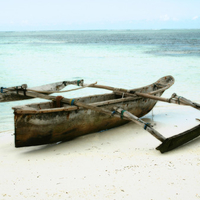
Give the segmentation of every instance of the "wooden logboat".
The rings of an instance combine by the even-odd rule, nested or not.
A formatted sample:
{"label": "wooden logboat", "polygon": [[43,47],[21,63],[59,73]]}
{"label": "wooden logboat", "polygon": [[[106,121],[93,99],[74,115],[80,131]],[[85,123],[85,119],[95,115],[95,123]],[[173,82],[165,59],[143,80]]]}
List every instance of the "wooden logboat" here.
{"label": "wooden logboat", "polygon": [[[36,103],[23,106],[14,107],[15,123],[15,146],[18,147],[40,145],[70,140],[79,136],[108,129],[122,125],[128,122],[122,116],[118,118],[104,113],[100,113],[93,110],[61,102],[50,101],[43,103]],[[78,102],[108,110],[112,112],[114,107],[119,107],[132,113],[137,117],[141,117],[150,112],[157,102],[157,100],[140,97],[136,95],[129,96],[121,91],[117,90],[108,94],[96,95],[83,97],[72,99]],[[154,83],[140,88],[129,90],[130,95],[138,92],[141,93],[146,93],[158,97],[162,95],[164,91],[170,87],[174,82],[174,78],[171,76],[165,76]],[[98,89],[98,84],[94,86]]]}

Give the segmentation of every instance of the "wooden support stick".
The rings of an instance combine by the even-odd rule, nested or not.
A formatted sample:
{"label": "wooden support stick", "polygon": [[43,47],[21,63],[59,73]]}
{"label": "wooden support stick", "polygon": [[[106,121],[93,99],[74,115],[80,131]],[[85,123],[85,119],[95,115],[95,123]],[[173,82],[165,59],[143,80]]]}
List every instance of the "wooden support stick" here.
{"label": "wooden support stick", "polygon": [[134,122],[143,127],[145,127],[143,128],[155,137],[162,142],[165,141],[166,138],[157,131],[150,126],[151,125],[147,123],[137,117],[129,112],[124,110],[120,108],[114,107],[114,108],[117,112],[121,114],[123,113],[123,116]]}
{"label": "wooden support stick", "polygon": [[199,110],[200,110],[200,104],[193,102],[192,101],[180,96],[179,96],[175,94],[176,93],[172,94],[172,97],[168,99],[169,98],[164,98],[151,95],[143,93],[135,92],[136,95],[139,96],[146,98],[152,99],[164,102],[177,104],[181,105],[185,105],[190,106]]}
{"label": "wooden support stick", "polygon": [[94,83],[86,85],[88,84],[85,84],[84,86],[77,88],[68,90],[58,91],[39,91],[31,89],[27,89],[27,91],[30,91],[40,93],[50,94],[53,93],[62,93],[69,92],[82,89],[87,87],[91,87],[96,84],[98,83],[96,82]]}
{"label": "wooden support stick", "polygon": [[[116,93],[117,94],[121,94],[119,95],[125,94],[123,95],[134,97],[138,96],[140,97],[147,98],[151,99],[168,103],[172,103],[180,105],[185,105],[190,106],[199,110],[200,110],[200,104],[197,103],[187,99],[179,96],[174,93],[171,98],[165,98],[152,95],[155,94],[161,91],[163,91],[164,88],[163,88],[159,90],[153,91],[149,93],[142,93],[135,91],[134,93],[130,93],[130,91],[125,89],[120,88],[116,88],[108,86],[100,85],[93,85],[95,86],[90,86],[92,87],[105,89],[110,90]],[[166,86],[165,89],[167,88]]]}
{"label": "wooden support stick", "polygon": [[[62,98],[61,102],[66,103],[70,105],[75,105],[79,107],[83,107],[84,108],[93,110],[97,112],[106,114],[112,116],[112,112],[104,109],[102,108],[97,107],[82,103],[83,102],[79,102],[74,99]],[[40,98],[54,101],[56,100],[56,96],[50,96],[43,94],[42,94],[35,92],[30,92],[26,91],[24,94],[24,91],[18,91],[19,96],[20,95],[24,95],[25,94],[27,96],[36,98]]]}

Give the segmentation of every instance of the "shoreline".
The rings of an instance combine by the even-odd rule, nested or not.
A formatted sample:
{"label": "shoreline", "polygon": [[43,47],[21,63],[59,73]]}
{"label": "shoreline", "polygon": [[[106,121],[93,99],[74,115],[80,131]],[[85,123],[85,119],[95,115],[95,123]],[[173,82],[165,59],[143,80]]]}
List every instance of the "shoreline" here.
{"label": "shoreline", "polygon": [[[68,142],[57,144],[46,145],[33,147],[15,148],[13,134],[10,130],[3,133],[0,139],[0,167],[1,177],[0,184],[1,190],[0,195],[1,199],[32,199],[36,197],[39,199],[125,199],[140,199],[147,200],[152,199],[156,200],[163,199],[200,199],[200,194],[199,190],[200,184],[198,174],[200,174],[200,139],[198,138],[186,145],[164,154],[154,149],[161,143],[156,139],[136,124],[131,122],[126,125],[99,133],[95,133],[83,136]],[[175,135],[200,123],[194,118],[200,118],[200,114],[198,110],[188,107],[173,105],[161,107],[159,103],[152,112],[142,118],[143,120],[154,124],[154,128],[162,134],[167,137]]]}

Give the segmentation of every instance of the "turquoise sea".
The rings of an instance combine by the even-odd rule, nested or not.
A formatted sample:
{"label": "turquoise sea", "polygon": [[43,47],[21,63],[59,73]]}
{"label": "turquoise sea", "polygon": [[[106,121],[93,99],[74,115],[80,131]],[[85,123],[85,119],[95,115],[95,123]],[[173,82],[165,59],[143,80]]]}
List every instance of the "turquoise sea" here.
{"label": "turquoise sea", "polygon": [[[16,86],[26,83],[30,87],[37,86],[58,81],[84,79],[85,83],[92,83],[97,81],[98,83],[117,87],[134,88],[149,84],[166,75],[171,75],[175,77],[176,83],[162,96],[169,97],[175,92],[180,95],[195,101],[200,101],[200,94],[199,90],[200,80],[200,30],[107,30],[103,31],[61,31],[27,32],[0,32],[0,87]],[[43,101],[39,99],[25,101],[5,103],[0,103],[0,132],[14,129],[14,124],[12,107],[18,105]],[[84,89],[76,92],[66,93],[65,96],[69,98],[103,92],[96,89]]]}

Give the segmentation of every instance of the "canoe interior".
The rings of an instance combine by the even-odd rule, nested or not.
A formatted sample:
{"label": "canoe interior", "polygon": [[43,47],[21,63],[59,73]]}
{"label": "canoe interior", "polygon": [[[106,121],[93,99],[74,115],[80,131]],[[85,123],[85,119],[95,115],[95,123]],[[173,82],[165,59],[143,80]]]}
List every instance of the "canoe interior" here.
{"label": "canoe interior", "polygon": [[[76,106],[72,106],[68,104],[64,103],[61,102],[59,107],[56,104],[56,102],[50,101],[49,102],[29,104],[22,106],[14,107],[13,109],[17,111],[15,112],[22,110],[23,113],[23,110],[25,114],[27,112],[34,113],[30,111],[39,111],[45,113],[49,108],[51,113],[52,112],[59,110],[60,107],[62,111],[62,108],[69,108],[69,110],[76,110],[77,108]],[[97,95],[88,96],[86,97],[74,98],[75,100],[83,103],[90,104],[98,103],[100,104],[105,101],[121,99],[123,97],[120,95],[116,95],[113,93],[109,93],[111,94]]]}

